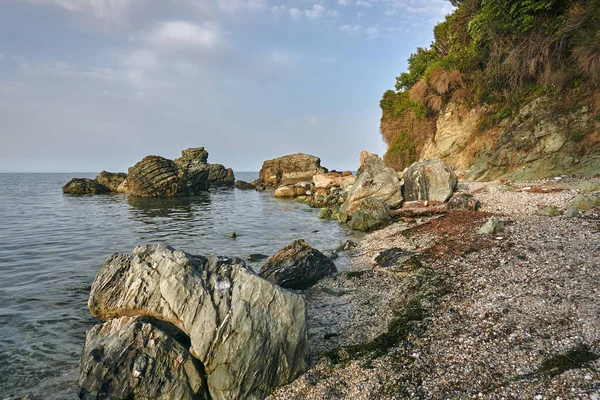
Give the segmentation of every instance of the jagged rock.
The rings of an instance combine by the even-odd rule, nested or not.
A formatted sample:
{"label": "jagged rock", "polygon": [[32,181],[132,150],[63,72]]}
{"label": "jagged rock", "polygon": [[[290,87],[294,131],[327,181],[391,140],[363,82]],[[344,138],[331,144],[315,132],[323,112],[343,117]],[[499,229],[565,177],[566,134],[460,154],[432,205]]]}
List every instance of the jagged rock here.
{"label": "jagged rock", "polygon": [[314,175],[318,173],[328,172],[325,168],[321,167],[319,158],[314,156],[301,153],[297,153],[270,160],[264,162],[259,173],[259,182],[267,186],[292,185],[301,182],[311,182]]}
{"label": "jagged rock", "polygon": [[558,216],[562,214],[557,210],[557,208],[553,206],[552,206],[545,206],[540,209],[536,211],[538,215],[547,216]]}
{"label": "jagged rock", "polygon": [[308,243],[301,239],[292,242],[267,260],[260,271],[260,275],[269,281],[282,287],[297,290],[303,290],[315,284],[321,279],[329,275],[333,274],[336,270],[335,264],[327,257],[319,251],[311,247]]}
{"label": "jagged rock", "polygon": [[181,151],[182,156],[174,161],[184,163],[191,162],[196,162],[206,164],[208,159],[209,154],[204,147],[199,147],[197,148],[189,148]]}
{"label": "jagged rock", "polygon": [[479,229],[477,233],[480,234],[496,234],[501,232],[504,231],[504,227],[501,221],[495,216],[493,216]]}
{"label": "jagged rock", "polygon": [[80,195],[87,194],[101,194],[110,192],[109,188],[101,184],[95,180],[90,179],[86,178],[73,178],[65,185],[62,188],[63,193]]}
{"label": "jagged rock", "polygon": [[391,221],[389,210],[385,203],[375,198],[367,198],[362,201],[359,209],[354,213],[350,222],[351,229],[368,232],[387,226]]}
{"label": "jagged rock", "polygon": [[235,188],[243,190],[255,190],[256,188],[256,186],[251,183],[250,183],[243,181],[237,180],[236,182],[235,180],[234,186]]}
{"label": "jagged rock", "polygon": [[146,399],[206,399],[206,388],[201,364],[191,356],[187,349],[189,344],[179,342],[143,317],[123,317],[95,326],[87,332],[85,345],[81,358],[78,394],[82,400],[107,399],[127,399],[131,398]]}
{"label": "jagged rock", "polygon": [[577,195],[572,202],[571,206],[575,208],[579,211],[588,211],[596,207],[600,207],[600,196],[590,195]]}
{"label": "jagged rock", "polygon": [[127,179],[126,179],[118,186],[117,191],[119,193],[123,193],[128,194],[129,192],[129,187],[127,181]]}
{"label": "jagged rock", "polygon": [[299,375],[305,369],[306,337],[306,312],[303,298],[269,283],[252,272],[241,259],[212,256],[208,258],[179,251],[165,245],[136,247],[132,255],[113,254],[100,270],[92,286],[88,305],[92,316],[105,320],[126,316],[146,315],[173,324],[191,338],[190,353],[202,363],[207,375],[207,383],[212,399],[260,399],[276,387],[288,383]]}
{"label": "jagged rock", "polygon": [[456,209],[460,209],[472,211],[476,211],[480,207],[480,203],[473,195],[466,193],[458,193],[454,194],[447,204],[447,209],[449,210]]}
{"label": "jagged rock", "polygon": [[316,190],[321,188],[328,189],[334,187],[339,187],[344,188],[354,184],[355,178],[351,172],[347,171],[342,173],[337,172],[319,173],[313,176],[313,182]]}
{"label": "jagged rock", "polygon": [[114,173],[103,171],[96,176],[95,180],[99,183],[105,186],[112,192],[117,192],[120,185],[124,182],[128,175],[124,173]]}
{"label": "jagged rock", "polygon": [[208,178],[208,182],[209,186],[217,187],[226,186],[230,186],[234,185],[235,177],[232,168],[226,168],[220,164],[208,164],[209,172]]}
{"label": "jagged rock", "polygon": [[387,204],[392,209],[399,207],[402,203],[403,199],[401,192],[401,184],[396,171],[384,164],[383,160],[376,155],[367,155],[357,174],[357,179],[348,193],[346,200],[340,209],[340,218],[341,222],[345,222],[350,219],[356,210],[358,210],[364,198],[373,198],[381,201]]}
{"label": "jagged rock", "polygon": [[364,164],[365,160],[369,157],[373,156],[378,157],[378,155],[376,154],[365,151],[363,151],[360,153],[359,160],[359,170]]}
{"label": "jagged rock", "polygon": [[457,187],[458,180],[450,165],[439,159],[428,159],[415,163],[408,168],[404,174],[404,196],[407,201],[425,200],[434,201],[445,202],[450,199]]}
{"label": "jagged rock", "polygon": [[143,197],[170,197],[179,196],[184,193],[185,188],[179,174],[179,170],[176,164],[172,161],[159,156],[147,156],[130,168],[127,180],[128,192],[133,195]]}

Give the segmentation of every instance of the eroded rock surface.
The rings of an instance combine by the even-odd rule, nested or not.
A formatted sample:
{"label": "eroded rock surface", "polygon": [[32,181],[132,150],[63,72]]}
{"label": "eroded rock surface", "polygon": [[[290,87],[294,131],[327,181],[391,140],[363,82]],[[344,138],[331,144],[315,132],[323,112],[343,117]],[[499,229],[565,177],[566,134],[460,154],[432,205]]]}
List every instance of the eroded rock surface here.
{"label": "eroded rock surface", "polygon": [[301,239],[294,241],[269,258],[260,270],[260,275],[269,281],[282,287],[299,290],[303,290],[313,285],[323,278],[334,273],[336,269],[335,265],[329,258],[319,251],[311,247],[308,243]]}
{"label": "eroded rock surface", "polygon": [[230,168],[226,168],[220,164],[208,164],[209,172],[208,178],[208,182],[209,186],[220,187],[224,186],[229,187],[234,185],[235,180],[234,171]]}
{"label": "eroded rock surface", "polygon": [[387,226],[391,221],[391,217],[387,205],[380,200],[373,198],[367,198],[362,201],[359,209],[354,213],[350,222],[351,229],[368,232]]}
{"label": "eroded rock surface", "polygon": [[346,201],[340,209],[340,216],[342,221],[345,222],[358,210],[364,198],[373,198],[383,202],[393,209],[401,206],[403,199],[400,180],[397,172],[384,164],[383,160],[376,155],[366,155],[360,168],[357,174],[357,178],[349,192]]}
{"label": "eroded rock surface", "polygon": [[191,356],[185,346],[142,317],[123,317],[95,326],[86,333],[86,341],[81,360],[78,394],[82,400],[109,399],[179,399],[183,400],[206,399],[206,386],[201,365]]}
{"label": "eroded rock surface", "polygon": [[103,171],[96,176],[95,180],[99,183],[105,186],[112,192],[117,192],[120,185],[124,182],[128,175],[124,173],[114,173]]}
{"label": "eroded rock surface", "polygon": [[315,174],[327,172],[327,170],[321,166],[319,158],[311,155],[301,153],[297,153],[265,161],[259,173],[259,182],[267,186],[276,187],[280,185],[292,185],[301,182],[311,182]]}
{"label": "eroded rock surface", "polygon": [[164,245],[136,247],[132,255],[114,254],[104,263],[93,284],[88,305],[92,315],[103,320],[109,320],[123,316],[148,316],[173,324],[191,338],[190,353],[203,364],[207,375],[207,383],[212,399],[260,399],[278,386],[288,383],[304,370],[306,346],[306,312],[303,298],[269,283],[252,272],[241,259],[212,256],[208,258],[189,254]]}
{"label": "eroded rock surface", "polygon": [[110,190],[106,186],[99,183],[95,180],[90,179],[86,178],[72,178],[67,184],[63,186],[62,191],[67,194],[75,194],[79,195],[88,194],[97,194],[108,193]]}
{"label": "eroded rock surface", "polygon": [[404,196],[407,201],[414,201],[423,200],[445,202],[451,198],[457,187],[458,181],[457,177],[450,165],[439,159],[427,159],[410,166],[404,174]]}
{"label": "eroded rock surface", "polygon": [[[130,168],[127,180],[128,192],[133,195],[141,197],[173,197],[183,195],[186,191],[180,175],[178,166],[171,160],[158,156],[147,156]],[[203,188],[207,187],[204,179]]]}

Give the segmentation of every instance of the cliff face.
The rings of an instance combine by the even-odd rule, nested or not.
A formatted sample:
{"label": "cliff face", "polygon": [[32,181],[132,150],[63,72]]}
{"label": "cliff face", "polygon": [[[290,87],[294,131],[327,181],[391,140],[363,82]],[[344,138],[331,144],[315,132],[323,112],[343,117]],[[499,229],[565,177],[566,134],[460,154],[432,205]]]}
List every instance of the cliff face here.
{"label": "cliff face", "polygon": [[[545,96],[537,97],[523,106],[509,117],[498,120],[490,127],[485,126],[489,117],[489,106],[469,107],[465,105],[451,102],[440,112],[435,121],[435,130],[424,139],[416,155],[415,159],[440,158],[457,170],[466,170],[466,177],[472,180],[517,179],[535,179],[564,174],[593,175],[600,174],[600,91],[577,95],[570,98]],[[382,130],[394,128],[382,125]],[[391,136],[395,132],[386,132]]]}
{"label": "cliff face", "polygon": [[415,161],[433,157],[441,158],[458,170],[466,170],[465,177],[476,180],[511,179],[533,179],[562,174],[597,175],[600,170],[600,1],[573,0],[569,2],[546,0],[529,0],[525,2],[462,0],[451,2],[458,8],[434,29],[434,40],[429,48],[420,48],[410,57],[408,71],[397,76],[395,90],[386,90],[380,103],[382,111],[381,133],[388,147],[384,162],[401,171]]}

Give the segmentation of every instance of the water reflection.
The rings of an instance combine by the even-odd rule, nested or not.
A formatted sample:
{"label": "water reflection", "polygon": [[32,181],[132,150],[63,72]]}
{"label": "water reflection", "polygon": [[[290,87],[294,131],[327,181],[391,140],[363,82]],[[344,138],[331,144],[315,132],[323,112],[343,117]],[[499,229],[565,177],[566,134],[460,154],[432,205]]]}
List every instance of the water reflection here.
{"label": "water reflection", "polygon": [[176,218],[179,220],[193,219],[196,212],[203,212],[210,209],[211,198],[209,192],[195,197],[163,198],[147,198],[132,196],[127,196],[127,202],[131,207],[131,217],[145,223],[153,223],[147,219],[151,219],[158,218]]}

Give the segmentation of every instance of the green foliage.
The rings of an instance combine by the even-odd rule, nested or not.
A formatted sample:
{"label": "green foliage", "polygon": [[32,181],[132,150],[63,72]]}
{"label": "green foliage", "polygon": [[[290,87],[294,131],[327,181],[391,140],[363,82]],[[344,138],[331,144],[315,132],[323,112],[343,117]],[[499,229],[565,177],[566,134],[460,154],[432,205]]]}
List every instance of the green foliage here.
{"label": "green foliage", "polygon": [[405,72],[396,78],[396,90],[398,91],[410,89],[413,85],[421,79],[427,69],[438,57],[435,51],[430,49],[418,48],[416,53],[413,54],[408,58],[409,68],[408,72]]}
{"label": "green foliage", "polygon": [[425,118],[427,110],[417,102],[410,100],[409,96],[407,92],[401,92],[397,93],[391,90],[385,92],[380,104],[381,109],[391,118],[403,118],[408,111],[412,111],[417,118]]}
{"label": "green foliage", "polygon": [[411,137],[404,132],[399,132],[389,147],[384,157],[385,160],[394,165],[407,167],[419,160],[418,159],[418,155],[415,143],[416,141],[411,139]]}

